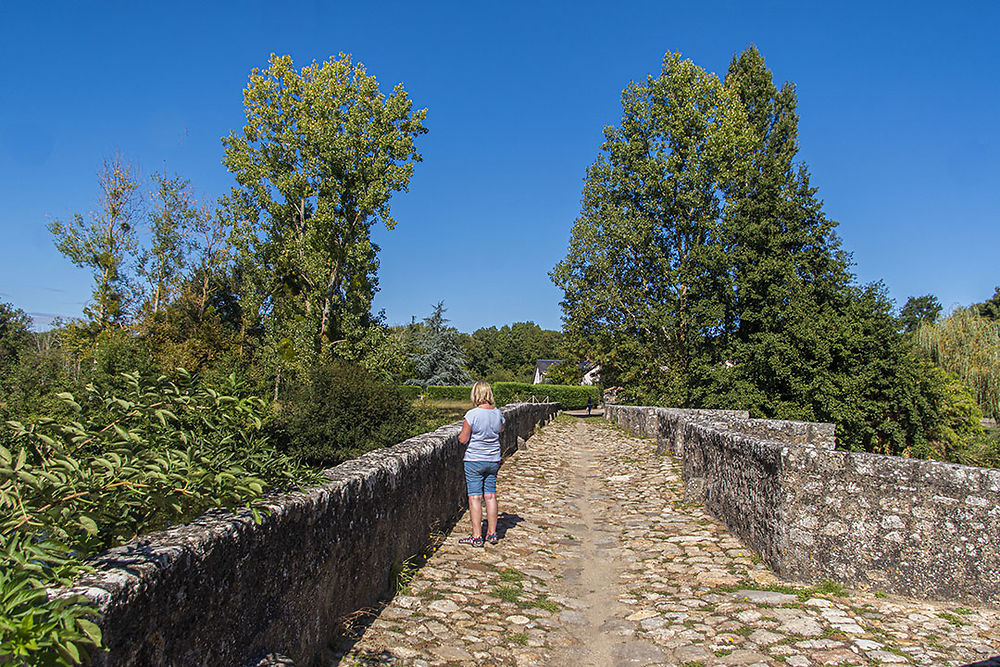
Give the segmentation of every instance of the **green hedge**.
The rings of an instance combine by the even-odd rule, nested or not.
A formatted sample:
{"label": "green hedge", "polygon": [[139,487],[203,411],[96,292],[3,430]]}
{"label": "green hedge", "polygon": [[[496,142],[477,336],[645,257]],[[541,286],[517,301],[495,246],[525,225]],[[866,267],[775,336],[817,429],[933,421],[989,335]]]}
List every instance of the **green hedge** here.
{"label": "green hedge", "polygon": [[[533,395],[536,401],[543,401],[547,396],[549,401],[560,402],[562,409],[580,409],[586,407],[587,399],[591,398],[596,406],[602,397],[600,388],[595,386],[579,386],[544,384],[537,385],[518,382],[492,382],[496,402],[499,406],[522,401],[530,401]],[[425,394],[428,399],[435,400],[463,401],[470,402],[471,386],[427,386]],[[420,387],[413,385],[404,385],[401,389],[409,399],[416,399],[421,392]]]}
{"label": "green hedge", "polygon": [[533,395],[537,401],[543,401],[547,396],[549,401],[559,402],[562,409],[578,409],[586,407],[588,397],[592,399],[595,405],[601,400],[601,389],[596,386],[579,386],[544,384],[535,385],[528,383],[506,382],[497,382],[492,385],[497,404],[501,405],[526,400],[530,401]]}
{"label": "green hedge", "polygon": [[407,398],[411,400],[416,400],[422,392],[422,388],[418,385],[402,385],[398,387],[400,393]]}
{"label": "green hedge", "polygon": [[428,399],[462,401],[470,402],[471,386],[443,386],[431,385],[426,388],[425,394]]}

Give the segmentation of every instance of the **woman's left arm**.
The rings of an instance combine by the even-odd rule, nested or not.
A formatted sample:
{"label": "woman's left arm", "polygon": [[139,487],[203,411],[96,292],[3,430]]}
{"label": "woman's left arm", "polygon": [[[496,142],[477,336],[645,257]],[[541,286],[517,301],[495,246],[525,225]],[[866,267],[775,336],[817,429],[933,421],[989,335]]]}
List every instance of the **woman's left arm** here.
{"label": "woman's left arm", "polygon": [[471,437],[471,427],[467,420],[463,419],[463,425],[458,437],[460,444],[468,444]]}

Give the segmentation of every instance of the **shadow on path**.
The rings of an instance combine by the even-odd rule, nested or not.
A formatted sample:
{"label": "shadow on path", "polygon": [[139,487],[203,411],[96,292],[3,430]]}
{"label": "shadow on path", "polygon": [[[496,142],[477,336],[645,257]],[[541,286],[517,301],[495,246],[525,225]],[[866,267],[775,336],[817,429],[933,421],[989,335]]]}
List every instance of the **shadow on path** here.
{"label": "shadow on path", "polygon": [[[394,573],[395,587],[376,607],[359,610],[341,620],[341,630],[319,663],[334,666],[345,664],[354,665],[398,665],[401,661],[389,650],[355,649],[355,645],[362,641],[367,631],[379,618],[384,610],[391,605],[398,595],[410,596],[408,585],[429,562],[430,555],[455,533],[463,533],[455,530],[456,526],[468,521],[466,508],[449,525],[444,527],[439,539],[429,545],[424,551],[413,556],[402,565],[399,573]],[[525,520],[517,514],[502,511],[498,517],[497,534],[502,543],[508,532]],[[486,523],[484,519],[482,533],[486,535]],[[350,654],[350,662],[345,662],[345,654]]]}
{"label": "shadow on path", "polygon": [[579,418],[598,418],[603,419],[604,411],[600,408],[594,408],[589,415],[585,408],[580,410],[564,410],[561,414]]}
{"label": "shadow on path", "polygon": [[[506,537],[507,531],[515,527],[525,519],[516,514],[501,512],[498,518],[497,529],[497,534],[499,539],[502,540]],[[484,520],[483,527],[483,534],[486,535],[486,523]]]}

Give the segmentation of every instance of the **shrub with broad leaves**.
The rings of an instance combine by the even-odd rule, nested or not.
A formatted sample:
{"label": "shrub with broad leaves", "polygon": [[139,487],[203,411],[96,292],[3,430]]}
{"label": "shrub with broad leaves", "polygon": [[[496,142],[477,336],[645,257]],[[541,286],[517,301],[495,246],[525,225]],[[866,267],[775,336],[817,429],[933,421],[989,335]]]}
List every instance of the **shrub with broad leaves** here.
{"label": "shrub with broad leaves", "polygon": [[249,506],[259,518],[252,502],[266,492],[317,481],[318,474],[271,446],[262,430],[268,409],[261,399],[243,394],[233,377],[221,388],[202,387],[182,370],[175,380],[164,376],[152,379],[126,373],[124,392],[112,393],[88,386],[86,396],[58,395],[76,419],[42,418],[31,424],[8,422],[8,440],[0,445],[0,663],[35,665],[80,663],[102,640],[93,609],[84,600],[49,597],[45,589],[65,586],[84,569],[83,558],[96,552],[125,542],[141,534],[190,520],[209,508]]}

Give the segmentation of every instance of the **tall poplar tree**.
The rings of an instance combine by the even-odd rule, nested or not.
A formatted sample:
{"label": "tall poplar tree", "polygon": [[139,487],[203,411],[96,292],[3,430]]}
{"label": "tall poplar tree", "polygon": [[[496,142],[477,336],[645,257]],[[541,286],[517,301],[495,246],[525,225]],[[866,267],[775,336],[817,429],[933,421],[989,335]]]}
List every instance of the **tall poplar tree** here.
{"label": "tall poplar tree", "polygon": [[265,305],[278,329],[288,324],[298,331],[302,321],[308,322],[318,348],[352,336],[361,336],[370,322],[371,301],[377,288],[378,250],[369,231],[377,221],[391,229],[396,223],[389,210],[392,193],[407,189],[416,162],[421,161],[413,140],[425,131],[426,110],[416,111],[401,84],[386,97],[364,66],[344,55],[297,69],[289,56],[272,56],[266,70],[254,69],[244,93],[246,126],[224,138],[225,162],[250,202],[260,213],[261,228],[249,230],[242,245],[255,253],[269,302]]}
{"label": "tall poplar tree", "polygon": [[153,208],[149,221],[151,239],[149,246],[140,253],[137,272],[147,281],[148,296],[147,308],[150,313],[156,314],[172,301],[180,291],[186,267],[190,232],[200,214],[190,197],[190,182],[176,175],[171,176],[164,173],[155,173],[153,177],[154,191],[152,195]]}

